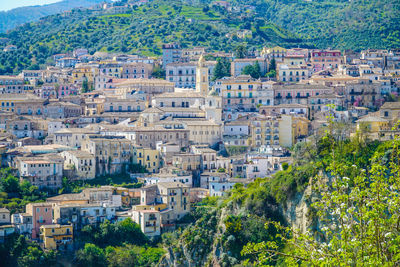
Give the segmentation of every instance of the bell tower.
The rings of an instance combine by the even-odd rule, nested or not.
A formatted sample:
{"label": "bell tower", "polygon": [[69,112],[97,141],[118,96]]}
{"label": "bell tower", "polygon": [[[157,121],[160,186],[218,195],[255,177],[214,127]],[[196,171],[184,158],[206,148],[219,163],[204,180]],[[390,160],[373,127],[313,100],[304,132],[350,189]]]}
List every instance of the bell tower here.
{"label": "bell tower", "polygon": [[207,96],[209,87],[208,76],[208,68],[205,64],[205,60],[202,54],[199,59],[198,64],[196,70],[196,91],[204,96]]}

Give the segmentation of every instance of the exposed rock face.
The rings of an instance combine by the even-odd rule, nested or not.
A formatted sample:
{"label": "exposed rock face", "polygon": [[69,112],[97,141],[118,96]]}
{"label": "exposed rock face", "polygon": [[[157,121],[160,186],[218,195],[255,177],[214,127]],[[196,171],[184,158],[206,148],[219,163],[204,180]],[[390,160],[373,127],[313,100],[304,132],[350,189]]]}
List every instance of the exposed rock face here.
{"label": "exposed rock face", "polygon": [[312,186],[308,185],[305,190],[305,191],[301,193],[297,193],[291,200],[287,201],[286,206],[281,208],[282,213],[289,225],[297,229],[303,233],[311,227],[312,221],[308,216],[310,207],[310,201],[312,193]]}
{"label": "exposed rock face", "polygon": [[[221,266],[224,261],[224,257],[229,257],[230,252],[226,251],[221,239],[226,230],[224,220],[230,215],[239,215],[248,213],[244,206],[238,205],[232,205],[229,207],[225,207],[215,214],[216,221],[212,228],[208,228],[208,235],[212,236],[212,240],[211,245],[206,245],[199,243],[193,248],[193,244],[185,244],[184,238],[180,238],[179,245],[173,249],[169,247],[168,252],[159,265],[160,266],[172,266],[177,267],[186,266],[190,267],[205,266]],[[282,206],[271,205],[271,209],[279,211],[288,224],[304,233],[314,226],[313,218],[310,217],[310,205],[318,196],[312,191],[312,179],[310,179],[309,185],[305,188],[304,192],[297,193]],[[270,203],[265,203],[265,205],[270,205]]]}

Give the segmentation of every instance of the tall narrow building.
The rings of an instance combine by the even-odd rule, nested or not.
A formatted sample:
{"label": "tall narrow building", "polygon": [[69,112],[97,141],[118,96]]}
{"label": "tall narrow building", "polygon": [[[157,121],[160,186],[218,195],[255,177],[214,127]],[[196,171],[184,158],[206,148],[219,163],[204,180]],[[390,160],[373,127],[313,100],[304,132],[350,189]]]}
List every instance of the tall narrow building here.
{"label": "tall narrow building", "polygon": [[196,91],[204,96],[207,96],[209,90],[208,73],[208,68],[205,64],[205,60],[202,54],[199,59],[198,64],[196,70]]}

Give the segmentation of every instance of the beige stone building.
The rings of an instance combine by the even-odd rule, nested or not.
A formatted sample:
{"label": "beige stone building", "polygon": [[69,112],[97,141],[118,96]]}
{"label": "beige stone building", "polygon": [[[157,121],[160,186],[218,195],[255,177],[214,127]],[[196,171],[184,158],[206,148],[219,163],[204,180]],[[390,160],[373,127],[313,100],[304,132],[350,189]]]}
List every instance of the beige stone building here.
{"label": "beige stone building", "polygon": [[201,169],[204,170],[212,170],[216,169],[217,163],[216,165],[217,159],[217,152],[214,150],[206,146],[202,146],[198,145],[200,146],[191,146],[191,151],[195,154],[201,155]]}
{"label": "beige stone building", "polygon": [[31,184],[40,188],[48,187],[53,189],[61,187],[63,175],[63,169],[64,159],[56,154],[48,154],[44,156],[26,157],[17,157],[15,160],[19,175],[21,180],[28,180]]}
{"label": "beige stone building", "polygon": [[86,151],[78,150],[74,150],[70,151],[65,151],[59,154],[64,158],[64,168],[72,171],[74,175],[73,177],[80,180],[92,179],[96,177],[95,163],[95,159],[94,155]]}
{"label": "beige stone building", "polygon": [[219,124],[211,120],[191,119],[180,119],[178,120],[185,124],[187,129],[190,131],[189,140],[192,144],[202,144],[213,145],[222,140],[222,126]]}
{"label": "beige stone building", "polygon": [[187,171],[201,170],[201,162],[202,162],[200,154],[188,153],[178,153],[180,154],[175,154],[173,157],[172,165],[181,169]]}
{"label": "beige stone building", "polygon": [[98,131],[94,129],[90,128],[65,128],[55,132],[53,140],[54,144],[66,145],[71,147],[80,148],[83,140],[89,135],[96,134],[98,133]]}
{"label": "beige stone building", "polygon": [[171,82],[159,79],[145,79],[139,78],[141,79],[129,79],[125,81],[115,84],[116,90],[117,90],[121,88],[126,88],[130,90],[135,90],[142,91],[152,96],[152,95],[159,94],[167,92],[173,92],[175,84]]}
{"label": "beige stone building", "polygon": [[95,159],[96,169],[96,176],[99,176],[109,174],[115,174],[120,173],[125,171],[127,166],[132,163],[136,163],[136,149],[132,141],[120,136],[109,136],[91,135],[86,138],[82,143],[82,150],[94,155]]}
{"label": "beige stone building", "polygon": [[144,147],[149,147],[155,149],[157,142],[161,141],[164,142],[171,142],[177,144],[181,147],[187,147],[189,143],[189,130],[185,128],[182,123],[173,122],[169,122],[162,125],[151,126],[147,127],[139,127],[135,129],[135,137],[134,141],[136,145]]}

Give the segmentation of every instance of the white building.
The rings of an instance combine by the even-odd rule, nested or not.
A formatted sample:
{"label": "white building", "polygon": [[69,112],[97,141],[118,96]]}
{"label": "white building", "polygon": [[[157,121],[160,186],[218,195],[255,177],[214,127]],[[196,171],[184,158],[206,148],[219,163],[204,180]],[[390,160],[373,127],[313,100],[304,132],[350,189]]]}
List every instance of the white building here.
{"label": "white building", "polygon": [[23,213],[12,214],[11,220],[12,226],[13,224],[16,229],[16,230],[19,234],[24,235],[31,236],[33,227],[32,216],[31,214]]}
{"label": "white building", "polygon": [[133,210],[132,213],[132,217],[135,222],[140,225],[142,231],[145,235],[150,237],[154,236],[158,236],[161,234],[160,219],[160,211],[154,210]]}
{"label": "white building", "polygon": [[16,165],[18,169],[19,175],[22,180],[28,180],[31,184],[40,188],[46,187],[53,188],[57,188],[61,187],[63,175],[63,165],[64,161],[63,158],[55,154],[47,154],[46,156],[24,157],[16,157]]}
{"label": "white building", "polygon": [[213,182],[210,182],[209,184],[210,196],[222,196],[226,194],[226,191],[231,190],[233,187],[235,183],[234,182],[226,181],[217,181]]}

